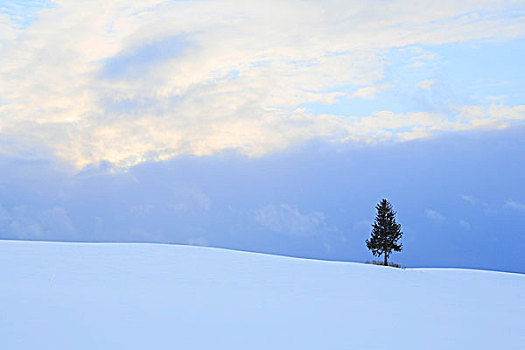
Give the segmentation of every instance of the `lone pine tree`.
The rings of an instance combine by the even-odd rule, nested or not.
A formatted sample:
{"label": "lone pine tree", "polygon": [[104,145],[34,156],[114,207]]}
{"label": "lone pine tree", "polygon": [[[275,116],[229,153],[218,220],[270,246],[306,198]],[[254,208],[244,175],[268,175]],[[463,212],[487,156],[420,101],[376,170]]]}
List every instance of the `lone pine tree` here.
{"label": "lone pine tree", "polygon": [[393,251],[400,252],[402,249],[402,244],[398,244],[399,239],[402,237],[403,233],[401,230],[401,225],[397,223],[395,217],[396,213],[393,209],[391,204],[385,199],[382,199],[379,204],[376,205],[377,213],[375,221],[372,225],[373,228],[370,239],[366,240],[367,249],[371,250],[374,256],[379,256],[384,255],[384,265],[388,267],[388,258]]}

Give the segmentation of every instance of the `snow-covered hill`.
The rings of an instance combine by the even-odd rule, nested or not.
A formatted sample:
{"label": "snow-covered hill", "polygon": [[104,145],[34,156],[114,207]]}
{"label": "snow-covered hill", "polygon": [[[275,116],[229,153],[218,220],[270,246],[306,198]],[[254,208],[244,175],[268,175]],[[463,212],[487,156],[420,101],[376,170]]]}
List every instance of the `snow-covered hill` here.
{"label": "snow-covered hill", "polygon": [[525,349],[525,275],[457,269],[412,269],[402,270],[362,264],[315,261],[207,248],[148,244],[82,244],[0,241],[0,349]]}

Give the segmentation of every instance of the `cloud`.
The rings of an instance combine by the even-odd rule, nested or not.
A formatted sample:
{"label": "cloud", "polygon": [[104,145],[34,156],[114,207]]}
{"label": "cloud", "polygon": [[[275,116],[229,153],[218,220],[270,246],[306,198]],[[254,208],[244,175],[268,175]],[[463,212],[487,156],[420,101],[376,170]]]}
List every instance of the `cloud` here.
{"label": "cloud", "polygon": [[0,230],[3,230],[11,221],[11,216],[7,210],[0,204]]}
{"label": "cloud", "polygon": [[209,210],[211,206],[212,202],[210,198],[204,193],[200,189],[193,187],[188,187],[174,186],[172,188],[173,200],[171,204],[169,204],[169,208],[179,214],[183,214],[191,211],[204,212]]}
{"label": "cloud", "polygon": [[154,208],[154,206],[152,205],[134,205],[129,210],[131,214],[140,216],[149,215]]}
{"label": "cloud", "polygon": [[205,238],[201,237],[197,237],[195,238],[191,238],[186,241],[187,246],[188,245],[201,246],[205,247],[209,246],[209,241]]}
{"label": "cloud", "polygon": [[0,205],[0,232],[2,236],[8,238],[37,240],[41,239],[62,240],[73,240],[79,238],[78,233],[65,209],[61,207],[55,207],[41,210],[37,210],[23,205],[12,208],[10,212]]}
{"label": "cloud", "polygon": [[432,90],[433,86],[435,85],[435,81],[429,79],[427,80],[423,80],[416,84],[416,86],[420,88],[428,91]]}
{"label": "cloud", "polygon": [[442,223],[446,220],[445,216],[438,212],[434,210],[430,209],[426,209],[425,212],[426,217],[431,220],[437,223]]}
{"label": "cloud", "polygon": [[360,231],[364,232],[371,231],[372,222],[368,220],[359,220],[352,225],[352,229],[355,231]]}
{"label": "cloud", "polygon": [[287,204],[283,204],[279,205],[269,205],[262,208],[257,211],[255,219],[262,226],[272,231],[294,234],[311,233],[325,222],[325,218],[323,213],[318,211],[307,214],[304,214],[300,212],[295,208]]}
{"label": "cloud", "polygon": [[66,211],[63,207],[55,207],[50,209],[45,210],[38,214],[38,220],[48,234],[57,234],[62,237],[66,237],[69,239],[74,239],[77,235],[77,231],[72,222]]}
{"label": "cloud", "polygon": [[509,96],[501,94],[503,95],[487,96],[486,98],[487,100],[492,101],[496,101],[500,102],[503,101],[508,98],[508,97]]}
{"label": "cloud", "polygon": [[459,223],[460,227],[466,230],[470,230],[471,228],[471,224],[468,222],[464,220],[460,220]]}
{"label": "cloud", "polygon": [[460,195],[460,198],[465,201],[471,204],[472,205],[476,205],[480,203],[480,201],[476,198],[474,196],[466,195],[462,195],[464,194]]}
{"label": "cloud", "polygon": [[525,204],[517,202],[513,200],[508,200],[506,203],[506,207],[508,207],[521,212],[525,212]]}
{"label": "cloud", "polygon": [[409,49],[417,55],[410,57],[409,62],[406,66],[408,68],[419,68],[426,65],[431,62],[435,60],[437,56],[434,52],[428,51],[426,51],[418,47],[414,47]]}
{"label": "cloud", "polygon": [[462,194],[460,197],[462,200],[474,206],[478,206],[487,207],[488,205],[487,203],[474,196]]}
{"label": "cloud", "polygon": [[459,197],[464,201],[475,207],[481,207],[484,213],[487,214],[494,213],[494,210],[489,208],[489,204],[485,202],[474,196],[470,195],[465,195],[463,194]]}
{"label": "cloud", "polygon": [[378,92],[388,89],[392,88],[394,86],[390,83],[386,83],[378,85],[367,87],[359,88],[352,96],[355,98],[371,99],[375,97]]}
{"label": "cloud", "polygon": [[[504,40],[524,36],[525,26],[520,18],[508,14],[509,4],[499,1],[442,1],[419,6],[407,0],[365,6],[358,1],[272,1],[249,3],[236,0],[212,1],[119,0],[82,2],[70,0],[55,0],[52,7],[38,12],[37,19],[22,27],[8,15],[0,16],[0,152],[18,155],[31,153],[42,157],[57,155],[80,168],[105,161],[124,167],[147,161],[163,160],[180,155],[208,155],[232,149],[249,156],[259,156],[316,138],[327,139],[336,142],[357,141],[407,140],[428,136],[441,131],[460,131],[481,128],[500,128],[525,119],[525,106],[454,106],[450,114],[376,112],[369,115],[323,115],[300,107],[309,103],[332,103],[347,95],[350,87],[359,87],[352,97],[371,98],[383,88],[389,50],[407,46],[434,45],[482,39]],[[431,53],[414,50],[409,62],[430,62],[433,58]]]}

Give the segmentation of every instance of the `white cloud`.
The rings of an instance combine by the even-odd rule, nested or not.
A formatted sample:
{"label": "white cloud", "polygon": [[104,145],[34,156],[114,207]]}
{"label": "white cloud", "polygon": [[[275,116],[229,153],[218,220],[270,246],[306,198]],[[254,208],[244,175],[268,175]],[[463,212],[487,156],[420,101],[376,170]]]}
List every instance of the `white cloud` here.
{"label": "white cloud", "polygon": [[149,215],[154,208],[154,206],[152,205],[135,205],[130,208],[130,213],[135,215],[142,216]]}
{"label": "white cloud", "polygon": [[428,79],[429,80],[424,80],[416,84],[416,86],[420,88],[428,91],[432,90],[433,86],[435,85],[435,81]]}
{"label": "white cloud", "polygon": [[503,101],[509,97],[506,95],[496,95],[494,96],[487,96],[486,99],[490,101],[496,101],[500,102]]}
{"label": "white cloud", "polygon": [[308,214],[304,214],[298,211],[298,209],[286,204],[282,204],[280,205],[268,205],[258,210],[255,217],[257,222],[262,226],[272,231],[285,233],[298,234],[312,232],[326,221],[323,212],[313,212]]}
{"label": "white cloud", "polygon": [[368,220],[359,220],[352,225],[353,230],[355,231],[359,231],[366,232],[371,231],[372,222]]}
{"label": "white cloud", "polygon": [[518,211],[525,212],[525,204],[517,202],[513,200],[509,200],[506,202],[506,206],[510,208],[514,209]]}
{"label": "white cloud", "polygon": [[[342,96],[347,96],[345,86],[362,86],[353,97],[370,98],[389,85],[381,84],[387,64],[383,56],[389,49],[412,45],[436,45],[460,41],[491,38],[503,40],[524,35],[525,25],[521,19],[505,16],[502,11],[509,5],[500,1],[448,0],[420,5],[408,0],[398,0],[377,6],[356,1],[279,1],[251,2],[237,1],[176,2],[161,0],[137,1],[128,0],[90,1],[56,0],[53,7],[39,12],[39,20],[21,30],[6,16],[0,16],[0,153],[52,152],[80,167],[105,160],[120,166],[127,166],[150,160],[161,160],[182,154],[205,155],[232,149],[250,156],[257,156],[314,138],[324,138],[335,141],[360,140],[368,142],[389,139],[407,140],[431,135],[435,132],[504,127],[517,120],[525,120],[525,106],[459,107],[455,115],[424,113],[396,114],[383,110],[369,116],[337,115],[317,115],[298,107],[307,103],[332,103]],[[414,51],[412,62],[427,62],[433,59],[432,53]],[[478,10],[478,17],[469,15]]]}
{"label": "white cloud", "polygon": [[195,238],[191,238],[186,241],[186,244],[196,246],[201,246],[205,247],[209,246],[209,241],[205,238],[201,237],[197,237]]}
{"label": "white cloud", "polygon": [[434,52],[426,51],[418,47],[411,47],[409,50],[416,54],[411,57],[408,64],[407,63],[406,67],[411,68],[418,68],[424,66],[433,61],[437,58],[437,56]]}
{"label": "white cloud", "polygon": [[55,207],[38,211],[24,205],[14,207],[9,211],[0,205],[0,233],[3,233],[4,237],[20,239],[48,239],[71,240],[78,238],[78,232],[64,208],[60,207]]}
{"label": "white cloud", "polygon": [[72,221],[68,215],[65,209],[61,207],[55,207],[43,211],[38,214],[38,220],[48,235],[56,234],[69,239],[74,239],[77,235],[77,231]]}
{"label": "white cloud", "polygon": [[494,209],[490,208],[488,203],[476,197],[475,196],[462,194],[461,196],[460,194],[460,198],[464,201],[475,207],[479,207],[482,208],[483,212],[486,214],[491,214],[495,212]]}
{"label": "white cloud", "polygon": [[481,200],[476,197],[475,196],[462,194],[460,197],[462,200],[474,206],[478,206],[479,205],[485,207],[487,206],[487,203]]}
{"label": "white cloud", "polygon": [[7,210],[0,204],[0,232],[3,230],[5,230],[5,228],[11,221],[11,216]]}
{"label": "white cloud", "polygon": [[437,211],[430,209],[426,209],[425,212],[426,217],[431,220],[437,223],[442,223],[446,220],[445,216]]}
{"label": "white cloud", "polygon": [[191,211],[202,212],[208,211],[210,209],[212,202],[210,198],[203,192],[199,188],[193,187],[187,187],[173,186],[172,190],[173,196],[173,202],[169,206],[169,208],[179,214],[183,214]]}
{"label": "white cloud", "polygon": [[378,85],[360,88],[355,92],[352,96],[356,98],[371,99],[375,97],[378,92],[388,89],[392,88],[394,86],[390,83],[383,83],[385,84],[380,84]]}
{"label": "white cloud", "polygon": [[459,223],[460,227],[466,230],[470,230],[471,228],[471,224],[468,222],[464,220],[460,220]]}
{"label": "white cloud", "polygon": [[479,203],[479,200],[473,196],[467,195],[462,195],[464,194],[460,195],[460,198],[465,201],[473,205],[475,205]]}

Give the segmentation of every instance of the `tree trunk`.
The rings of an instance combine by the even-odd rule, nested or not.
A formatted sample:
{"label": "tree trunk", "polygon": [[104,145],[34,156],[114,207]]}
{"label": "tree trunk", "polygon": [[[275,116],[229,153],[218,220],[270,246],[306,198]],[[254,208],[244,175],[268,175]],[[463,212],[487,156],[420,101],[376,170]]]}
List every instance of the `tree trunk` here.
{"label": "tree trunk", "polygon": [[[384,242],[384,265],[387,266],[388,266],[388,249],[387,244],[388,243]],[[387,236],[388,234],[388,228],[387,230]]]}

